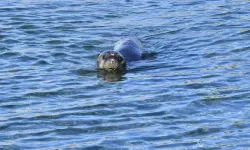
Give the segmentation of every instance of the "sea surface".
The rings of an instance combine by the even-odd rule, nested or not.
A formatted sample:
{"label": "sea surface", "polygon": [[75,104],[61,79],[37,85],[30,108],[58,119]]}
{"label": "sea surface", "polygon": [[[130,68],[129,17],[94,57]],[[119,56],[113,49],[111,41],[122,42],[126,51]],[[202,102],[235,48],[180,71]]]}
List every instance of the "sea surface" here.
{"label": "sea surface", "polygon": [[[172,0],[166,1],[152,0],[3,0],[0,3],[0,149],[6,150],[33,149],[47,150],[54,149],[121,150],[150,150],[154,149],[197,150],[243,150],[250,149],[250,10],[250,0],[184,0],[180,1]],[[143,43],[143,60],[129,63],[126,73],[119,76],[102,74],[96,69],[96,58],[101,52],[112,49],[116,41],[128,37],[136,37]]]}

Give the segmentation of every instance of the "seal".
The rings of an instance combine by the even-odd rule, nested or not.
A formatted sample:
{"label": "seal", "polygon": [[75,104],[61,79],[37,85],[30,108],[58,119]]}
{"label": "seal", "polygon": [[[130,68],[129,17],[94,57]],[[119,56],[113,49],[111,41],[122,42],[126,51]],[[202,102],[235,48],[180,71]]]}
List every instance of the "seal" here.
{"label": "seal", "polygon": [[114,49],[110,51],[106,51],[100,54],[97,59],[97,68],[100,69],[110,71],[121,72],[126,70],[127,62],[136,61],[141,60],[142,54],[142,46],[141,42],[135,39],[129,38],[125,38],[127,39],[123,39],[115,43]]}

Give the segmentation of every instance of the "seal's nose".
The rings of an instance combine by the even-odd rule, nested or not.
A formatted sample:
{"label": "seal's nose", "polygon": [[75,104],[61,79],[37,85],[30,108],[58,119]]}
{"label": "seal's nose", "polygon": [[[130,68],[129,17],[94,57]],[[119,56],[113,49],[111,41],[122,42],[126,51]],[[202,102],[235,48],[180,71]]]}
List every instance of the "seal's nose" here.
{"label": "seal's nose", "polygon": [[113,59],[110,59],[110,63],[113,64],[115,63],[115,59],[111,58]]}

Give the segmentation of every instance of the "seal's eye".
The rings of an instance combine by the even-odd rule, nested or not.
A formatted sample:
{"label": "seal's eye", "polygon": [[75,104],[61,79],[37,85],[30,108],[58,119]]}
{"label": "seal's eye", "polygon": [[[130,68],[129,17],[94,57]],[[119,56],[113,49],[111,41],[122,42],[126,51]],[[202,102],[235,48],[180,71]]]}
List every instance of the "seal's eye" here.
{"label": "seal's eye", "polygon": [[107,55],[105,53],[102,57],[103,59],[107,59]]}
{"label": "seal's eye", "polygon": [[119,57],[116,59],[120,62],[124,59],[121,57]]}

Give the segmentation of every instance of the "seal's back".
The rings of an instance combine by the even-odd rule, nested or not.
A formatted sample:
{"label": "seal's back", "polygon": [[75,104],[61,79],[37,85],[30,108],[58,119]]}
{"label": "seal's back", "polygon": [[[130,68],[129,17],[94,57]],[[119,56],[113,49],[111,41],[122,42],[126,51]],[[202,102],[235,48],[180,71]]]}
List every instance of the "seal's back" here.
{"label": "seal's back", "polygon": [[114,50],[117,51],[122,54],[125,59],[130,62],[131,61],[136,61],[141,59],[142,54],[142,50],[141,50],[143,46],[142,46],[141,42],[135,39],[129,38],[125,38],[127,39],[123,39],[115,43]]}

